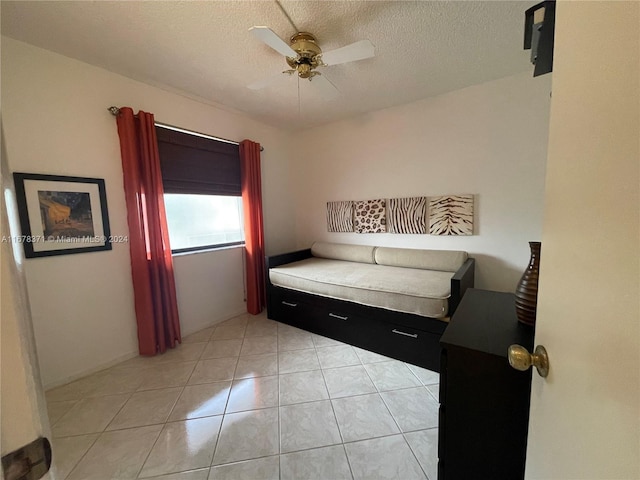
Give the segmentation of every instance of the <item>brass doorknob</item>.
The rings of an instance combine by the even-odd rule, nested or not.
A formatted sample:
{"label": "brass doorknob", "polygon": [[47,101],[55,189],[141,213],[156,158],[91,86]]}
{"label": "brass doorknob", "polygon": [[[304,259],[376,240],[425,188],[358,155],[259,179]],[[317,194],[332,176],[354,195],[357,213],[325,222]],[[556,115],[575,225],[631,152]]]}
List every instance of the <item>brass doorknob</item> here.
{"label": "brass doorknob", "polygon": [[538,372],[541,377],[547,377],[549,370],[549,359],[545,348],[540,345],[536,347],[534,353],[530,354],[526,348],[520,345],[514,344],[509,347],[508,352],[508,357],[510,365],[515,369],[522,371],[529,369],[532,365],[535,366]]}

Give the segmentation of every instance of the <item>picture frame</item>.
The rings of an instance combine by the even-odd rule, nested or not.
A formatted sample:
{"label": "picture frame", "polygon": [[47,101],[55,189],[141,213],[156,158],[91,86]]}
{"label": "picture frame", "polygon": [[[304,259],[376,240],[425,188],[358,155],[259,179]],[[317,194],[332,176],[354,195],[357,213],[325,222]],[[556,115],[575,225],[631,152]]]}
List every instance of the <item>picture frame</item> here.
{"label": "picture frame", "polygon": [[24,245],[25,258],[33,258],[108,250],[112,249],[104,179],[14,172],[13,176],[15,185],[17,205],[20,221],[22,235],[11,240]]}

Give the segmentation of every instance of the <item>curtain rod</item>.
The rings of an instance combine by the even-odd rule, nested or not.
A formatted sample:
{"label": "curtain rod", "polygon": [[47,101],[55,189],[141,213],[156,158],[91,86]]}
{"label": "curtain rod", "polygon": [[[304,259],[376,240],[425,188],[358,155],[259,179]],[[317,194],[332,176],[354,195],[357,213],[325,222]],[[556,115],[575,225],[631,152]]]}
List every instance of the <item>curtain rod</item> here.
{"label": "curtain rod", "polygon": [[[236,141],[210,135],[185,129],[156,121],[153,123],[157,126],[196,135],[222,142],[229,143],[236,145],[240,143]],[[112,106],[107,109],[112,115],[117,116],[120,111],[119,107]],[[264,147],[260,145],[260,151],[264,151]]]}

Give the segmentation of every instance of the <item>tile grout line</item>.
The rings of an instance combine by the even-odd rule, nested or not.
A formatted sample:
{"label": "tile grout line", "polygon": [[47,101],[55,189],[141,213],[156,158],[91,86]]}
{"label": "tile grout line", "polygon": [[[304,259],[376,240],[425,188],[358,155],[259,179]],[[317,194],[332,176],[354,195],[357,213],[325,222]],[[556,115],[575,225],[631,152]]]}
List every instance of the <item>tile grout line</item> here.
{"label": "tile grout line", "polygon": [[[209,464],[207,478],[211,475],[211,471],[214,467],[215,454],[218,449],[219,444],[220,442],[220,438],[222,433],[222,429],[224,421],[224,415],[223,413],[217,433],[215,445],[212,453],[211,460]],[[208,468],[206,467],[201,467],[204,468]]]}
{"label": "tile grout line", "polygon": [[[88,453],[102,436],[106,431],[107,427],[120,412],[131,398],[136,391],[129,393],[129,397],[127,399],[116,413],[103,429],[101,432],[92,432],[83,434],[79,434],[75,436],[97,434],[97,436],[90,446],[74,465],[65,478],[68,478],[78,466]],[[59,438],[69,438],[67,437],[56,437]],[[85,398],[79,400],[78,403],[82,400]]]}
{"label": "tile grout line", "polygon": [[[424,475],[427,480],[430,480],[428,475],[418,458],[406,437],[406,432],[401,427],[381,393],[377,385],[374,383],[383,402],[389,413],[396,424],[401,434],[413,457],[417,463]],[[430,396],[431,394],[422,380],[405,362],[401,362],[411,373],[415,377],[419,383],[421,388],[425,389]],[[417,388],[415,387],[406,387],[408,388],[403,388],[391,390],[387,391],[395,391],[402,390],[410,388]],[[366,374],[369,374],[368,369]]]}
{"label": "tile grout line", "polygon": [[[189,381],[195,372],[196,367],[198,363],[202,360],[206,346],[205,346],[199,356],[194,366],[193,370],[187,379],[186,383],[182,386],[182,390],[178,398],[174,404],[163,426],[158,435],[141,466],[136,476],[138,479],[145,465],[148,460],[151,453],[155,447],[159,439],[162,432],[168,423],[185,422],[189,420],[195,420],[193,419],[185,419],[177,420],[174,422],[170,422],[168,421],[177,403],[182,396],[187,386],[189,386]],[[212,461],[218,441],[222,425],[222,419],[221,421],[216,440],[216,445],[212,454]],[[209,339],[206,343],[208,344],[212,337],[216,327],[215,327],[211,333]],[[212,418],[218,415],[212,415],[214,416],[198,417],[201,418]],[[215,382],[209,382],[212,383],[217,383]],[[167,473],[165,472],[163,475]]]}
{"label": "tile grout line", "polygon": [[[77,405],[80,400],[71,400],[63,401],[55,402],[57,401],[48,402],[45,398],[45,403],[47,407],[52,403],[73,402],[75,403],[69,407],[62,415],[60,415],[56,421],[52,423],[50,423],[50,427],[52,430],[54,426],[73,408]],[[49,416],[49,412],[47,412],[48,417]]]}
{"label": "tile grout line", "polygon": [[[398,421],[393,414],[389,406],[382,395],[379,393],[380,396],[387,410],[396,424],[400,433],[401,434],[413,457],[424,474],[427,480],[430,480],[427,474],[412,448],[410,443],[407,439],[405,434],[410,432],[405,432],[401,427]],[[421,387],[424,388],[424,386]]]}
{"label": "tile grout line", "polygon": [[[395,417],[391,411],[391,410],[385,401],[383,395],[382,397],[381,392],[377,385],[373,380],[373,379],[369,373],[365,366],[365,371],[373,384],[377,391],[377,394],[383,403],[388,413],[391,417],[397,427],[399,432],[402,433],[403,431]],[[405,441],[406,443],[406,438]]]}
{"label": "tile grout line", "polygon": [[[335,407],[334,407],[324,373],[324,370],[320,364],[321,367],[320,370],[325,386],[331,407],[338,430],[340,436],[342,449],[343,450],[352,479],[355,478],[349,457],[346,451],[345,443],[343,434],[335,412]],[[317,355],[317,346],[314,341],[314,346],[316,350],[316,357]],[[356,357],[360,360],[358,356],[356,353]],[[313,342],[313,336],[312,339]]]}
{"label": "tile grout line", "polygon": [[[101,434],[97,434],[96,438],[93,441],[89,447],[73,466],[65,476],[63,480],[65,480],[70,477],[73,472],[95,444],[98,440],[100,438]],[[67,437],[58,437],[61,438],[69,438]],[[56,466],[56,472],[57,470],[57,464]],[[84,434],[87,435],[92,435],[90,434]]]}
{"label": "tile grout line", "polygon": [[[434,427],[423,429],[414,430],[403,432],[396,418],[391,411],[382,394],[386,392],[392,392],[421,387],[427,390],[428,395],[437,402],[438,400],[427,387],[434,384],[426,384],[410,366],[404,362],[401,363],[411,371],[413,377],[417,379],[419,385],[415,385],[392,389],[382,390],[375,383],[366,365],[388,362],[394,359],[387,358],[381,362],[373,362],[365,363],[360,355],[354,350],[359,364],[349,365],[341,365],[336,367],[326,368],[320,363],[319,349],[349,345],[341,342],[337,345],[330,345],[318,346],[320,342],[315,338],[312,332],[303,332],[311,334],[311,348],[297,348],[280,352],[280,330],[276,326],[276,350],[275,354],[276,360],[277,390],[278,424],[278,452],[274,455],[269,455],[220,464],[225,465],[244,462],[278,455],[279,477],[283,477],[282,468],[282,424],[281,410],[282,406],[281,382],[283,374],[280,370],[280,353],[295,352],[313,349],[319,366],[308,370],[295,371],[289,374],[311,372],[320,370],[325,390],[329,393],[325,372],[330,370],[358,366],[362,366],[366,372],[366,376],[375,388],[375,392],[365,393],[333,398],[329,395],[329,401],[340,437],[341,442],[331,445],[326,445],[287,452],[287,454],[341,445],[343,453],[346,457],[352,478],[354,477],[353,470],[346,449],[346,445],[370,440],[398,435],[398,433],[376,436],[370,438],[345,442],[343,433],[337,418],[333,401],[342,398],[351,398],[376,393],[382,400],[384,405],[397,427],[405,442],[409,447],[413,457],[418,463],[426,478],[430,479],[418,458],[413,448],[407,439],[406,435],[415,431],[438,429]],[[161,425],[160,430],[143,461],[136,475],[139,477],[153,450],[157,445],[162,432],[168,423],[173,423],[168,421],[177,404],[183,396],[198,363],[202,361],[207,345],[211,342],[217,326],[214,326],[208,340],[203,342],[188,342],[192,343],[204,343],[204,347],[195,360],[193,368],[184,385],[180,386],[181,390],[174,401],[164,422],[147,425],[134,426],[115,430],[106,430],[109,426],[122,411],[135,394],[145,392],[157,390],[163,390],[176,387],[155,387],[145,390],[136,390],[128,393],[127,399],[102,431],[92,433],[97,435],[95,439],[80,458],[75,463],[66,477],[70,476],[103,435],[112,431],[120,431]],[[236,379],[242,348],[247,338],[248,323],[245,323],[239,353],[235,356],[235,363],[229,389],[216,438],[216,442],[209,467],[209,474],[213,466],[216,451],[218,450],[222,428],[231,397],[231,391],[236,381],[242,379]],[[174,365],[188,361],[176,359],[171,361],[145,367],[152,368],[167,365]],[[90,398],[97,398],[116,394],[109,394],[93,397],[86,397],[76,400],[71,399],[74,403],[68,410],[72,409],[81,401]],[[299,405],[321,401],[322,399],[291,403],[288,405]],[[257,411],[272,407],[262,407],[243,410],[234,413]],[[246,378],[246,379],[263,378],[273,376],[264,374]],[[223,382],[216,380],[194,385],[204,385]],[[70,412],[66,412],[55,422],[56,424]],[[211,418],[219,415],[207,415],[199,418]],[[89,434],[78,434],[60,438],[74,437]],[[207,467],[196,467],[183,471],[189,471]],[[273,335],[256,335],[256,337],[267,337]],[[175,422],[182,422],[193,419],[182,419]],[[166,472],[161,475],[165,475],[172,472]],[[57,400],[61,402],[69,400]],[[282,325],[277,321],[278,326]]]}
{"label": "tile grout line", "polygon": [[[101,431],[95,432],[81,433],[59,437],[53,437],[52,440],[56,438],[60,439],[78,437],[90,435],[96,435],[96,437],[86,450],[71,467],[65,478],[69,477],[99,440],[106,434],[132,429],[135,429],[162,425],[154,443],[146,456],[140,468],[142,469],[162,430],[166,424],[169,416],[182,393],[177,396],[165,421],[148,425],[140,425],[123,428],[108,430],[113,421],[123,410],[136,393],[140,393],[156,390],[174,388],[176,387],[159,387],[146,390],[139,390],[140,386],[127,392],[109,393],[100,395],[92,396],[90,390],[88,396],[84,395],[81,398],[64,401],[73,401],[74,403],[52,426],[60,421],[77,405],[84,400],[90,400],[94,398],[101,398],[118,395],[127,395],[126,400]],[[118,364],[97,373],[104,374],[108,371],[117,374],[120,373],[114,369],[120,364]],[[185,363],[180,361],[170,361],[168,362],[163,362],[159,365],[166,364]],[[157,366],[155,365],[143,366],[145,371]],[[136,475],[137,477],[141,471],[139,469]],[[48,403],[55,403],[55,401],[47,402]],[[90,377],[97,374],[87,376]],[[185,390],[183,385],[182,390]]]}
{"label": "tile grout line", "polygon": [[280,385],[280,381],[281,375],[280,375],[279,352],[279,339],[280,337],[278,333],[279,326],[276,326],[276,369],[278,380],[278,410],[277,408],[278,416],[278,476],[279,480],[282,480],[282,441],[281,434],[282,430],[281,423],[281,408]]}
{"label": "tile grout line", "polygon": [[[354,444],[380,439],[398,436],[402,435],[402,432],[395,432],[386,434],[373,436],[373,437],[336,443],[314,447],[301,448],[297,450],[293,450],[289,452],[285,452],[279,455],[286,455],[303,452],[311,451],[319,449],[333,447],[337,446]],[[415,430],[405,433],[413,433],[437,429],[434,427],[419,430]],[[247,459],[245,460],[236,460],[219,465],[225,465],[247,461],[253,459]],[[265,455],[255,458],[260,458],[272,456],[276,456],[277,454]]]}
{"label": "tile grout line", "polygon": [[140,478],[140,474],[141,474],[144,467],[157,443],[166,425],[166,422],[159,431],[152,445],[140,466],[134,478],[136,479]]}
{"label": "tile grout line", "polygon": [[[193,369],[188,377],[172,407],[167,416],[160,430],[146,456],[140,467],[137,472],[135,477],[136,479],[140,478],[140,475],[158,441],[163,432],[166,427],[167,423],[173,423],[168,421],[175,407],[182,396],[187,386],[196,369],[197,365],[201,360],[203,354],[206,349],[206,343],[205,346],[200,353],[193,367]],[[183,419],[181,421],[185,421],[188,419]],[[212,330],[210,337],[213,333]]]}
{"label": "tile grout line", "polygon": [[247,326],[245,323],[243,334],[241,348],[236,360],[236,364],[232,376],[227,397],[223,411],[219,429],[216,440],[216,444],[213,451],[211,461],[209,466],[209,470],[214,467],[215,455],[219,447],[222,430],[227,413],[227,410],[231,396],[232,391],[234,384],[235,379],[235,375],[239,361],[241,352],[243,347],[246,336],[246,330]]}
{"label": "tile grout line", "polygon": [[[365,365],[365,371],[368,376],[376,389],[377,390],[377,394],[383,403],[388,413],[391,417],[397,427],[399,432],[412,455],[418,466],[425,476],[427,480],[429,480],[428,476],[422,465],[417,458],[410,444],[405,437],[405,433],[401,427],[398,421],[392,413],[390,408],[384,398],[382,392],[378,386],[374,381]],[[402,363],[411,373],[417,380],[422,388],[425,388],[422,381],[415,374],[403,361]],[[392,390],[385,390],[390,391],[404,390],[402,389],[396,389]],[[406,387],[409,388],[416,388],[414,387]]]}
{"label": "tile grout line", "polygon": [[[417,455],[414,450],[414,449],[409,441],[408,441],[404,432],[402,432],[403,437],[409,448],[413,456],[417,462],[420,468],[424,474],[427,480],[431,480],[425,469],[422,464],[417,457]],[[410,432],[406,432],[407,433],[412,433]]]}
{"label": "tile grout line", "polygon": [[227,415],[227,410],[229,403],[231,395],[232,390],[234,385],[235,377],[245,339],[247,338],[246,335],[248,320],[247,323],[243,326],[242,341],[238,355],[236,358],[236,362],[230,383],[229,390],[222,413],[222,417],[218,431],[216,442],[209,467],[209,471],[208,476],[209,476],[212,468],[214,468],[215,455],[217,451],[220,444],[220,439],[222,432],[224,421]]}

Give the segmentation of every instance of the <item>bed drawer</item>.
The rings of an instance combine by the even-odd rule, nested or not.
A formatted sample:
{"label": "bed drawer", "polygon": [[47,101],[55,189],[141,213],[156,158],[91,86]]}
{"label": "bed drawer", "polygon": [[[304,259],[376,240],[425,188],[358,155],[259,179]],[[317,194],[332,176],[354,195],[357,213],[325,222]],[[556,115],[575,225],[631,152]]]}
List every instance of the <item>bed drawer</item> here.
{"label": "bed drawer", "polygon": [[433,333],[415,329],[400,325],[389,323],[381,323],[376,326],[376,334],[372,341],[376,342],[369,347],[373,349],[383,347],[386,355],[396,358],[401,358],[407,362],[427,368],[433,371],[439,371],[440,359],[440,347],[439,343],[440,335]]}
{"label": "bed drawer", "polygon": [[440,346],[439,341],[441,334],[447,324],[434,319],[415,318],[414,322],[424,328],[417,328],[404,324],[409,315],[318,296],[272,286],[269,291],[268,308],[269,318],[359,347],[436,371],[440,371]]}
{"label": "bed drawer", "polygon": [[315,308],[314,313],[318,333],[331,338],[337,339],[346,343],[356,343],[359,332],[363,332],[363,321],[355,315],[342,309],[329,306],[322,308]]}
{"label": "bed drawer", "polygon": [[274,318],[285,323],[295,326],[302,329],[313,331],[316,329],[315,310],[312,305],[302,299],[293,292],[284,291],[275,293],[270,300]]}

